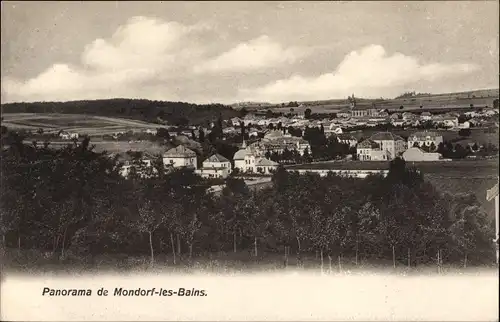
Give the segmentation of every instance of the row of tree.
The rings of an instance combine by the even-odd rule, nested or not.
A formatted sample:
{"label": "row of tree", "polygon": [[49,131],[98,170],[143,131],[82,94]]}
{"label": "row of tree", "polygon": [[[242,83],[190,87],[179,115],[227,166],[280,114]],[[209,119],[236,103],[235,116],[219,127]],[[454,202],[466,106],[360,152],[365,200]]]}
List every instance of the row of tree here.
{"label": "row of tree", "polygon": [[119,175],[119,165],[105,154],[93,152],[87,138],[83,143],[56,150],[45,147],[33,147],[16,140],[2,150],[1,225],[4,246],[51,252],[65,256],[68,252],[83,257],[105,253],[148,254],[153,262],[157,253],[170,254],[176,260],[181,256],[189,258],[215,252],[236,252],[247,249],[253,256],[260,256],[261,252],[296,253],[299,264],[304,252],[317,252],[322,256],[340,256],[360,259],[392,259],[404,257],[412,266],[433,261],[439,251],[450,262],[479,264],[492,261],[492,224],[473,195],[461,196],[441,195],[417,171],[407,168],[403,161],[398,159],[392,163],[388,177],[372,176],[365,179],[348,178],[334,175],[323,177],[290,173],[281,168],[274,174],[272,187],[261,190],[250,190],[242,180],[229,178],[220,196],[211,193],[206,182],[188,170],[165,172],[159,163],[149,178],[139,177],[133,170],[128,180]]}

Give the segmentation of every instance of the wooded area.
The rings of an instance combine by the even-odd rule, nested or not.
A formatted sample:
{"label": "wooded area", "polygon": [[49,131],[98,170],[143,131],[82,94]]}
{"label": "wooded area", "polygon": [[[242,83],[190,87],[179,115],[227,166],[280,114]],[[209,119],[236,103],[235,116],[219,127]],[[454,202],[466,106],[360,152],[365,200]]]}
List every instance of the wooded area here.
{"label": "wooded area", "polygon": [[241,113],[232,109],[231,107],[220,104],[208,104],[200,105],[182,102],[155,101],[143,99],[106,99],[102,100],[95,100],[60,102],[45,102],[15,103],[1,104],[2,113],[51,113],[74,114],[81,114],[138,119],[155,123],[167,122],[173,125],[204,124],[209,120],[215,120],[219,117],[226,119],[242,115]]}
{"label": "wooded area", "polygon": [[412,266],[435,263],[438,254],[449,263],[476,265],[494,262],[493,224],[473,194],[461,195],[441,194],[415,170],[409,169],[401,158],[391,162],[388,177],[372,176],[365,179],[347,178],[334,175],[324,176],[291,174],[280,168],[274,176],[272,187],[256,191],[250,190],[241,179],[229,178],[220,197],[206,192],[209,184],[188,170],[165,171],[160,163],[156,165],[158,174],[145,179],[133,174],[128,180],[118,174],[119,167],[104,153],[94,153],[87,138],[83,143],[57,150],[46,147],[33,147],[16,140],[2,150],[1,225],[2,245],[10,249],[34,250],[63,259],[70,256],[79,260],[90,260],[98,254],[148,255],[152,262],[157,254],[167,254],[173,257],[187,259],[212,253],[248,250],[250,257],[258,258],[264,252],[296,257],[299,264],[302,254],[317,252],[322,260],[349,257],[358,260],[383,259],[396,262],[395,257],[408,259],[404,263]]}

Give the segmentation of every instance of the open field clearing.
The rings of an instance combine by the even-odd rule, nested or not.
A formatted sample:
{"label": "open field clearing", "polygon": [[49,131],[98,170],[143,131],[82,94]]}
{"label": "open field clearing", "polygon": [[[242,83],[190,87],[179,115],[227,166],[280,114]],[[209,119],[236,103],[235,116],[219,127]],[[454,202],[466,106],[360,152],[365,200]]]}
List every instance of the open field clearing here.
{"label": "open field clearing", "polygon": [[[487,90],[482,90],[458,93],[437,94],[423,95],[414,97],[391,99],[366,99],[358,98],[357,102],[360,106],[371,107],[373,103],[377,109],[387,109],[390,111],[400,111],[400,106],[404,106],[403,111],[427,110],[440,109],[463,109],[470,108],[471,104],[475,107],[493,106],[493,100],[499,96],[499,89],[489,89]],[[340,99],[336,100],[315,101],[303,102],[305,106],[301,107],[293,107],[294,113],[303,113],[306,108],[310,108],[313,113],[322,114],[335,113],[350,107],[350,102],[346,99]],[[275,112],[290,113],[290,107],[275,107],[270,109]]]}
{"label": "open field clearing", "polygon": [[23,129],[36,130],[41,127],[44,131],[56,131],[61,130],[72,131],[80,133],[84,133],[92,136],[97,135],[111,134],[120,131],[137,130],[154,129],[166,126],[163,125],[134,120],[110,117],[93,116],[78,114],[65,114],[9,113],[3,114],[5,126],[16,129]]}
{"label": "open field clearing", "polygon": [[[1,311],[3,320],[62,320],[66,321],[91,320],[137,320],[246,321],[252,320],[297,321],[328,321],[343,320],[362,321],[391,320],[478,321],[495,320],[498,316],[498,273],[492,270],[471,270],[461,273],[409,275],[385,272],[366,271],[352,274],[346,272],[338,274],[324,275],[307,271],[282,271],[254,273],[215,273],[201,272],[189,274],[175,273],[162,270],[123,273],[109,272],[73,274],[46,274],[26,275],[8,274],[3,281]],[[154,289],[151,294],[162,289],[168,289],[181,294],[180,288],[187,290],[203,290],[205,296],[125,296],[123,291],[148,290]],[[55,289],[89,289],[91,293],[87,296],[56,296],[42,295],[44,288]],[[108,297],[98,296],[97,292],[101,288],[108,290]]]}

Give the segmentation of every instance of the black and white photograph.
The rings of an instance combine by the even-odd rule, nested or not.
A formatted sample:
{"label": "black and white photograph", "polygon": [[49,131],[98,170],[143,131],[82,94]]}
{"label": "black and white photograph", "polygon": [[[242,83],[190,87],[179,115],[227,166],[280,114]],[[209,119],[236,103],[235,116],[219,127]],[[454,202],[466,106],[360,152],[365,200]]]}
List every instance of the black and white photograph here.
{"label": "black and white photograph", "polygon": [[499,321],[499,1],[1,1],[0,320],[7,321]]}

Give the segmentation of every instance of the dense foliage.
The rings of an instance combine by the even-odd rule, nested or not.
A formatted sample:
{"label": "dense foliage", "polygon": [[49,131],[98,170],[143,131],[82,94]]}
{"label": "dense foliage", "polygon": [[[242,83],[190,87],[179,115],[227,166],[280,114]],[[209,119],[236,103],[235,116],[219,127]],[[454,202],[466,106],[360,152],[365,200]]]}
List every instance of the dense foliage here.
{"label": "dense foliage", "polygon": [[272,187],[259,190],[251,190],[240,179],[230,178],[219,196],[209,192],[207,184],[189,170],[166,171],[157,163],[157,172],[146,179],[134,174],[128,179],[121,178],[116,163],[105,154],[93,152],[88,140],[59,150],[26,145],[15,140],[2,150],[1,222],[3,245],[10,248],[33,249],[65,256],[71,254],[80,258],[91,258],[102,253],[149,254],[152,260],[159,253],[190,258],[213,252],[235,252],[244,249],[249,251],[249,256],[258,256],[264,252],[282,253],[285,246],[297,256],[306,252],[320,252],[325,255],[357,258],[364,260],[396,258],[405,262],[409,252],[412,266],[434,261],[439,250],[446,262],[478,264],[493,262],[492,237],[492,224],[473,195],[442,195],[426,182],[420,173],[407,167],[403,160],[397,159],[391,163],[389,175],[356,179],[331,175],[323,177],[290,173],[280,168],[274,176]]}
{"label": "dense foliage", "polygon": [[214,120],[221,115],[225,119],[241,115],[238,111],[233,110],[231,107],[218,104],[210,104],[200,105],[181,102],[154,101],[142,99],[107,99],[105,100],[95,100],[60,102],[48,102],[16,103],[2,104],[2,113],[55,113],[95,115],[138,119],[153,122],[165,122],[176,125],[199,124],[204,123],[208,120]]}

